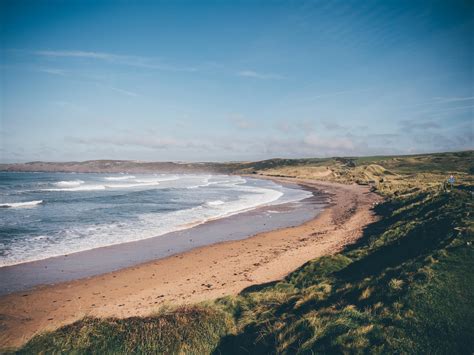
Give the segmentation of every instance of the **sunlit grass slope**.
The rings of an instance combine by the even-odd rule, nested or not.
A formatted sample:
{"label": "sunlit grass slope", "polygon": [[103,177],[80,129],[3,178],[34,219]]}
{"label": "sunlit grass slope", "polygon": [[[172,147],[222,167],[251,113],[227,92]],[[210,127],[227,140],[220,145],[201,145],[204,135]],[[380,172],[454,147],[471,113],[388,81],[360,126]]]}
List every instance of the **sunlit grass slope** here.
{"label": "sunlit grass slope", "polygon": [[[85,319],[51,333],[40,335],[31,340],[19,353],[144,353],[235,354],[356,353],[473,354],[474,348],[474,260],[472,206],[472,151],[411,157],[386,157],[315,160],[307,164],[284,163],[253,171],[260,174],[290,176],[288,169],[293,169],[291,176],[367,184],[388,198],[374,209],[380,219],[367,227],[358,242],[337,254],[312,260],[277,283],[252,287],[239,295],[196,306],[164,311],[146,318],[112,319]],[[455,188],[447,191],[442,183],[450,173],[458,178]],[[331,170],[326,176],[310,177],[315,171]]]}
{"label": "sunlit grass slope", "polygon": [[234,322],[230,315],[215,308],[190,306],[177,308],[171,311],[161,310],[155,315],[141,318],[137,317],[125,319],[108,319],[102,320],[91,318],[86,318],[71,325],[66,326],[52,333],[46,333],[36,337],[17,353],[24,354],[34,354],[41,353],[54,354],[66,353],[123,354],[139,353],[144,354],[171,354],[182,353],[205,354],[213,351],[222,337],[234,329]]}
{"label": "sunlit grass slope", "polygon": [[474,348],[474,342],[470,336],[474,323],[473,299],[474,295],[474,248],[467,243],[474,240],[469,224],[470,195],[466,192],[454,192],[434,195],[422,194],[382,204],[377,208],[383,219],[368,227],[360,241],[339,254],[313,260],[277,284],[219,301],[227,306],[239,326],[237,334],[226,336],[217,348],[224,353],[254,352],[263,353],[359,352],[470,353]]}

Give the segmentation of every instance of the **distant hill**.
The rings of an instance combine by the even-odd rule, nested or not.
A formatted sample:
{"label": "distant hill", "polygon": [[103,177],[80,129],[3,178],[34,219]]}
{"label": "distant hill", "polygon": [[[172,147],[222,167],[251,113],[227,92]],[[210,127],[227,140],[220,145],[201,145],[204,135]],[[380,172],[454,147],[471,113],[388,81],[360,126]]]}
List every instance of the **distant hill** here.
{"label": "distant hill", "polygon": [[67,172],[90,173],[140,173],[163,172],[176,173],[199,172],[207,172],[214,169],[215,164],[211,163],[188,163],[166,162],[147,162],[123,160],[90,160],[92,161],[74,162],[39,162],[41,161],[13,164],[0,164],[0,171],[37,172]]}
{"label": "distant hill", "polygon": [[[44,162],[38,161],[25,163],[7,164],[0,164],[0,171],[39,172],[70,172],[93,173],[150,173],[154,172],[169,173],[211,172],[224,173],[258,174],[273,175],[280,173],[286,176],[294,176],[291,172],[295,174],[314,173],[313,178],[337,179],[337,176],[346,176],[348,171],[359,172],[370,165],[367,177],[374,172],[375,166],[379,165],[385,170],[399,174],[420,173],[426,172],[433,173],[447,173],[454,171],[470,174],[474,172],[472,165],[474,151],[465,151],[463,152],[456,152],[400,156],[343,157],[295,159],[282,159],[278,158],[252,162],[226,162],[222,163],[212,162],[183,163],[179,162],[150,162],[127,160],[93,160],[78,162]],[[304,169],[308,169],[305,173]]]}

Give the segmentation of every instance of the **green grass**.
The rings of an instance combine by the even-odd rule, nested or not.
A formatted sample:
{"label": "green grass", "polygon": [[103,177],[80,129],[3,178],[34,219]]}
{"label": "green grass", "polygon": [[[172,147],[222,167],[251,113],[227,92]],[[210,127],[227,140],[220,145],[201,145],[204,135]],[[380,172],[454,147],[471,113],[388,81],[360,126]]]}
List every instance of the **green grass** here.
{"label": "green grass", "polygon": [[229,315],[213,307],[194,306],[177,308],[172,311],[161,312],[156,315],[142,318],[136,317],[125,319],[103,319],[87,318],[64,327],[52,333],[48,333],[35,337],[16,353],[20,354],[56,354],[65,353],[88,354],[150,354],[154,353],[167,354],[184,353],[203,354],[210,353],[216,346],[222,337],[232,330],[233,322]]}
{"label": "green grass", "polygon": [[368,228],[359,242],[338,255],[323,257],[312,261],[288,276],[286,280],[254,292],[244,292],[236,299],[222,299],[221,303],[228,306],[237,321],[239,331],[224,338],[216,350],[226,354],[239,353],[245,350],[261,353],[349,353],[353,352],[390,353],[471,353],[474,349],[474,341],[470,335],[474,329],[474,312],[472,308],[474,296],[474,248],[466,244],[474,239],[467,227],[470,196],[466,191],[425,196],[422,204],[418,202],[419,196],[384,204],[378,209],[384,218]]}
{"label": "green grass", "polygon": [[[410,189],[395,184],[383,192],[397,190],[397,194],[386,194],[389,198],[374,209],[381,219],[366,227],[360,239],[340,253],[310,261],[281,281],[252,287],[235,296],[223,298],[209,304],[169,310],[147,318],[111,319],[85,319],[55,331],[35,337],[22,348],[18,353],[89,353],[244,354],[384,353],[439,354],[472,354],[474,350],[474,244],[472,213],[472,184],[466,183],[449,192],[434,187]],[[385,157],[366,158],[362,161],[355,158],[348,169],[356,169],[375,162],[398,173],[406,169],[419,184],[429,183],[426,172],[446,171],[454,167],[439,162],[439,158],[443,160],[456,159],[462,173],[469,174],[472,152],[403,158]]]}
{"label": "green grass", "polygon": [[290,167],[327,166],[343,165],[350,168],[363,166],[371,164],[378,164],[383,166],[387,169],[400,174],[427,173],[438,173],[449,174],[455,172],[473,174],[474,170],[472,162],[474,158],[474,151],[465,151],[461,152],[454,152],[427,154],[396,156],[383,156],[349,157],[318,158],[296,159],[272,159],[255,162],[237,163],[210,164],[216,169],[227,172],[243,172],[248,173],[254,171],[263,171],[268,169]]}

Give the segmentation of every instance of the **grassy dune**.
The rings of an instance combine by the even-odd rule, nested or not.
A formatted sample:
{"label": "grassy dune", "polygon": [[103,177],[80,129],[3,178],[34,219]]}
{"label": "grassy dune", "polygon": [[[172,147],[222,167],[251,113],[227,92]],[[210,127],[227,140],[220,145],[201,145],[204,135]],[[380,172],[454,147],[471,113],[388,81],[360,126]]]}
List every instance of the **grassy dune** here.
{"label": "grassy dune", "polygon": [[[473,185],[474,163],[474,151],[466,152],[442,153],[437,154],[393,157],[332,158],[315,162],[305,159],[289,161],[283,161],[277,165],[251,171],[260,175],[293,177],[348,183],[370,184],[374,190],[387,197],[397,196],[424,191],[440,190],[449,175],[453,174],[461,185]],[[257,169],[260,163],[255,163]]]}
{"label": "grassy dune", "polygon": [[[272,353],[286,354],[303,353],[460,353],[471,354],[474,350],[474,241],[472,215],[472,194],[473,152],[463,152],[405,157],[380,157],[269,161],[234,167],[234,171],[327,180],[349,183],[370,184],[374,190],[387,197],[386,201],[375,208],[381,219],[367,227],[359,240],[338,254],[312,260],[280,282],[252,287],[233,297],[226,297],[210,303],[162,311],[147,318],[111,319],[85,319],[55,331],[34,337],[18,353],[167,353],[205,354]],[[442,187],[448,173],[457,177],[456,187],[450,191]]]}
{"label": "grassy dune", "polygon": [[126,319],[109,319],[101,320],[93,318],[86,318],[80,321],[62,328],[52,333],[46,333],[36,337],[16,353],[20,354],[30,354],[45,353],[52,354],[63,353],[128,354],[133,353],[152,354],[156,353],[165,354],[185,353],[202,354],[211,353],[219,342],[221,338],[234,329],[234,322],[230,315],[213,307],[192,306],[176,308],[170,311],[162,309],[155,315],[147,317],[134,317]]}
{"label": "grassy dune", "polygon": [[474,239],[468,231],[467,209],[470,202],[466,191],[436,195],[422,194],[405,199],[388,202],[377,208],[383,219],[368,228],[359,242],[337,255],[313,260],[277,284],[242,293],[239,297],[232,297],[217,302],[227,306],[239,325],[239,333],[224,338],[218,348],[224,353],[239,353],[238,349],[262,353],[347,352],[364,352],[368,350],[375,353],[389,352],[430,353],[471,353],[474,343],[470,336],[474,323],[473,299],[474,293],[474,251],[466,242]]}

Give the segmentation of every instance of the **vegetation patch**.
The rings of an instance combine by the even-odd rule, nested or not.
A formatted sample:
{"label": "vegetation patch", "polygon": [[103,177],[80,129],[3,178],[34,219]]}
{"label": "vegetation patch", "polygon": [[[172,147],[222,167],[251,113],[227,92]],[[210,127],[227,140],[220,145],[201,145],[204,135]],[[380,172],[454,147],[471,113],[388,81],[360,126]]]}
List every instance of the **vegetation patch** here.
{"label": "vegetation patch", "polygon": [[63,353],[94,354],[129,354],[133,353],[144,354],[158,353],[163,354],[176,354],[180,353],[195,354],[203,354],[212,352],[221,338],[233,329],[233,322],[230,316],[214,307],[193,306],[164,311],[149,317],[135,317],[124,319],[105,319],[87,318],[61,328],[54,332],[46,333],[35,337],[16,353],[21,354],[56,354]]}
{"label": "vegetation patch", "polygon": [[[280,282],[249,288],[237,296],[223,298],[204,306],[184,307],[160,313],[152,317],[122,319],[85,319],[51,333],[40,335],[31,340],[19,353],[101,353],[232,354],[395,353],[449,353],[472,354],[474,350],[474,241],[472,215],[472,151],[407,157],[375,157],[320,160],[272,160],[244,167],[268,175],[291,171],[296,176],[304,176],[310,166],[310,173],[321,171],[320,167],[331,171],[324,179],[348,183],[357,181],[369,184],[388,199],[374,208],[380,219],[365,228],[362,238],[336,255],[320,257],[307,263]],[[457,179],[454,188],[443,186],[447,174],[455,174]]]}

